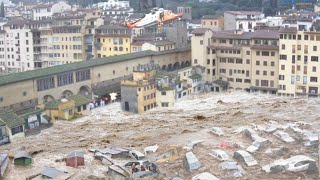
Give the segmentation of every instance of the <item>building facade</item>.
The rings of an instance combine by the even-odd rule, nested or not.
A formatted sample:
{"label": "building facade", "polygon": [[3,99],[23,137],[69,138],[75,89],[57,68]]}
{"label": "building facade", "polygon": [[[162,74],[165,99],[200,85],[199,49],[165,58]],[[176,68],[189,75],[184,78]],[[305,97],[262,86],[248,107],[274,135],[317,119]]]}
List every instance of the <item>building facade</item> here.
{"label": "building facade", "polygon": [[253,32],[255,27],[256,27],[258,21],[259,22],[263,17],[264,19],[264,15],[262,12],[254,11],[227,11],[225,12],[224,13],[224,30],[241,30],[247,32]]}
{"label": "building facade", "polygon": [[96,27],[95,42],[96,48],[95,57],[99,58],[101,57],[105,57],[117,55],[126,54],[131,52],[131,30],[127,28],[122,26],[112,25],[104,25],[97,28]]}
{"label": "building facade", "polygon": [[224,18],[222,17],[220,17],[207,15],[201,18],[201,28],[207,28],[212,30],[213,31],[219,31],[223,30],[224,26]]}
{"label": "building facade", "polygon": [[200,28],[194,31],[192,39],[192,49],[197,47],[198,51],[196,53],[192,53],[192,65],[199,65],[205,68],[204,80],[211,83],[221,80],[227,83],[229,89],[244,90],[253,92],[258,91],[275,94],[277,92],[278,64],[279,49],[278,46],[278,30],[262,30],[254,32],[241,32],[219,31],[214,33],[209,29]]}

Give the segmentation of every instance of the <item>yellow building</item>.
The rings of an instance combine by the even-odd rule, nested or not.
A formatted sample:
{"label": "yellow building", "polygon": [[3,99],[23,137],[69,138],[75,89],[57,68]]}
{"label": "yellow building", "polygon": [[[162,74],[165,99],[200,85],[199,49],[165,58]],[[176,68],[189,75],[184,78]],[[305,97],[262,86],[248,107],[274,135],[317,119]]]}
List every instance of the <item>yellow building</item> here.
{"label": "yellow building", "polygon": [[111,56],[124,54],[131,53],[131,30],[125,27],[116,25],[103,25],[96,28],[95,37],[95,57],[98,58]]}
{"label": "yellow building", "polygon": [[88,115],[90,112],[89,104],[90,100],[83,96],[79,95],[72,95],[60,100],[58,100],[52,101],[46,104],[45,105],[45,109],[47,110],[47,114],[49,115],[52,120],[52,124],[53,122],[54,124],[55,120],[69,120],[74,118],[80,115]]}
{"label": "yellow building", "polygon": [[218,31],[223,30],[224,26],[224,18],[220,16],[220,17],[218,16],[206,15],[201,18],[201,27],[203,28],[207,28],[212,30],[213,31]]}
{"label": "yellow building", "polygon": [[133,80],[125,80],[121,82],[121,93],[122,97],[121,102],[121,106],[124,111],[127,111],[137,113],[142,113],[149,110],[154,108],[157,106],[156,101],[156,85],[154,81],[154,76],[156,72],[156,67],[154,66],[138,66],[133,72]]}
{"label": "yellow building", "polygon": [[279,72],[279,95],[293,96],[298,95],[318,96],[319,92],[320,84],[319,85],[320,77],[319,73],[320,71],[319,65],[320,33],[319,31],[300,31],[294,27],[289,28],[282,28],[280,31],[280,49]]}
{"label": "yellow building", "polygon": [[258,30],[254,32],[243,32],[239,31],[235,32],[227,31],[217,31],[213,33],[210,29],[201,28],[193,31],[192,44],[192,49],[197,49],[197,51],[192,51],[192,64],[205,67],[205,75],[204,79],[206,82],[213,83],[223,81],[228,84],[228,89],[244,90],[253,92],[258,91],[269,93],[276,94],[278,87],[278,65],[279,59],[278,30]]}

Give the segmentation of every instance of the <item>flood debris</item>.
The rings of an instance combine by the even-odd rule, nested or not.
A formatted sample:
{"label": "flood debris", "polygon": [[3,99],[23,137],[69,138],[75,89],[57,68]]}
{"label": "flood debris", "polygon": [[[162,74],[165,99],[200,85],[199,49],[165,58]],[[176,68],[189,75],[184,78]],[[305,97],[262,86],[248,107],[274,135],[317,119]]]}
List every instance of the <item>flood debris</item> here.
{"label": "flood debris", "polygon": [[0,179],[3,177],[6,170],[8,166],[9,160],[8,154],[2,154],[4,153],[0,154]]}
{"label": "flood debris", "polygon": [[230,173],[231,173],[233,177],[242,177],[246,173],[245,171],[237,162],[233,161],[225,161],[219,164],[219,168],[221,168],[221,169],[230,171]]}
{"label": "flood debris", "polygon": [[131,176],[129,171],[122,167],[118,165],[114,164],[108,167],[108,173],[112,179],[122,180],[126,180]]}
{"label": "flood debris", "polygon": [[231,148],[242,148],[243,146],[242,145],[235,142],[229,141],[224,141],[226,142],[221,142],[219,145],[220,148],[228,149]]}
{"label": "flood debris", "polygon": [[187,144],[185,144],[187,145],[183,148],[189,150],[195,149],[193,148],[197,146],[197,145],[202,143],[203,142],[205,141],[203,140],[196,140],[194,141],[193,141]]}
{"label": "flood debris", "polygon": [[193,177],[192,176],[192,180],[219,180],[219,178],[208,172],[204,172],[202,173],[197,175]]}
{"label": "flood debris", "polygon": [[19,151],[15,153],[14,158],[14,164],[17,165],[30,165],[32,162],[32,158],[29,154],[28,152],[24,151]]}
{"label": "flood debris", "polygon": [[135,150],[131,150],[130,152],[129,150],[129,156],[133,158],[133,159],[140,160],[145,158],[145,155],[139,151]]}
{"label": "flood debris", "polygon": [[53,179],[67,179],[70,175],[69,176],[68,172],[59,170],[55,168],[52,167],[48,167],[46,168],[41,172],[42,178],[48,179],[46,178]]}
{"label": "flood debris", "polygon": [[255,140],[246,150],[247,151],[251,153],[255,153],[258,150],[263,146],[267,144],[270,144],[271,143],[268,139],[260,137],[256,137]]}
{"label": "flood debris", "polygon": [[223,136],[224,134],[223,130],[219,127],[212,127],[210,130],[210,132],[214,134],[219,136]]}
{"label": "flood debris", "polygon": [[278,129],[277,125],[273,124],[268,124],[263,131],[264,131],[268,133],[273,133]]}
{"label": "flood debris", "polygon": [[76,168],[80,166],[84,166],[85,165],[84,156],[84,152],[80,150],[76,150],[78,151],[74,151],[69,154],[66,159],[66,166],[68,166]]}
{"label": "flood debris", "polygon": [[282,159],[277,160],[272,163],[268,165],[263,166],[262,169],[263,170],[268,173],[276,173],[281,172],[286,170],[287,171],[297,172],[304,171],[315,171],[318,169],[315,160],[308,157],[304,155],[295,155],[297,156],[293,156],[286,160]]}
{"label": "flood debris", "polygon": [[187,152],[185,155],[185,157],[183,159],[183,164],[185,168],[189,171],[193,171],[198,170],[201,166],[201,164],[197,157],[191,152]]}
{"label": "flood debris", "polygon": [[285,131],[281,131],[279,130],[274,133],[273,134],[277,137],[283,141],[287,143],[291,143],[295,141],[291,136],[288,135],[290,134],[283,132]]}
{"label": "flood debris", "polygon": [[234,158],[245,162],[247,166],[254,166],[258,164],[258,163],[247,151],[241,150],[237,150],[239,151],[234,152],[233,158],[234,156]]}
{"label": "flood debris", "polygon": [[101,154],[108,155],[112,157],[119,157],[124,156],[124,157],[128,156],[128,154],[130,150],[122,148],[116,147],[110,147],[112,148],[98,149],[91,149],[88,151],[95,153],[100,152]]}
{"label": "flood debris", "polygon": [[306,141],[304,142],[304,146],[309,147],[315,147],[315,148],[319,147],[319,136],[316,134],[308,130],[303,130],[303,132],[302,132],[305,137]]}
{"label": "flood debris", "polygon": [[101,164],[110,165],[114,164],[114,162],[110,156],[102,154],[103,153],[97,152],[94,154],[94,158],[99,160],[103,163]]}
{"label": "flood debris", "polygon": [[155,146],[149,146],[144,148],[144,153],[147,154],[151,153],[155,153],[159,147],[158,145],[153,145]]}
{"label": "flood debris", "polygon": [[210,153],[209,151],[209,155],[216,159],[220,161],[225,161],[230,160],[230,157],[225,151],[218,149],[214,150],[213,149]]}
{"label": "flood debris", "polygon": [[157,161],[155,162],[160,163],[171,161],[175,161],[175,160],[183,157],[184,156],[184,152],[182,147],[180,146],[170,146],[166,148],[166,151],[159,156],[157,157]]}

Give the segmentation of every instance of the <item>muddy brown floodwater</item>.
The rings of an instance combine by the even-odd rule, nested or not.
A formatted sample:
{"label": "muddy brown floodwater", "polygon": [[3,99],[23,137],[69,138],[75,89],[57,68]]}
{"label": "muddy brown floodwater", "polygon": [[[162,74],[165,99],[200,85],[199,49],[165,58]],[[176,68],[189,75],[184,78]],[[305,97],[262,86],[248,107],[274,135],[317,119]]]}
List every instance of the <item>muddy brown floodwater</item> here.
{"label": "muddy brown floodwater", "polygon": [[[235,179],[229,172],[218,168],[219,162],[207,154],[212,150],[218,148],[217,145],[221,142],[229,140],[242,144],[246,148],[253,142],[242,134],[234,134],[233,131],[239,127],[256,125],[263,126],[268,122],[273,121],[284,124],[302,121],[310,124],[299,127],[320,133],[320,99],[312,98],[277,97],[272,95],[250,94],[242,92],[230,92],[219,94],[210,93],[190,96],[177,102],[173,108],[157,108],[140,115],[120,111],[120,102],[92,110],[92,115],[71,121],[59,121],[51,128],[45,130],[38,134],[4,146],[0,146],[0,151],[11,154],[20,149],[24,149],[33,155],[33,164],[25,167],[14,166],[11,162],[4,179],[13,180],[22,180],[29,176],[39,173],[46,167],[54,167],[65,170],[76,174],[70,179],[113,179],[106,174],[108,166],[102,164],[99,160],[95,160],[92,153],[87,151],[91,148],[120,147],[138,150],[142,152],[145,147],[156,144],[160,147],[155,154],[147,157],[154,160],[158,153],[171,145],[184,145],[193,140],[205,140],[202,144],[195,147],[192,151],[200,161],[202,166],[199,170],[192,172],[185,171],[181,158],[175,161],[158,164],[161,173],[158,179],[169,179],[173,177],[179,177],[183,179],[188,179],[202,172],[209,172],[222,179]],[[301,154],[309,156],[319,162],[319,148],[306,148],[296,133],[289,129],[283,130],[298,141],[290,145],[283,142],[273,135],[257,130],[256,132],[262,137],[269,139],[272,143],[265,146],[252,155],[258,162],[258,166],[248,167],[242,162],[238,163],[247,171],[242,179],[287,179],[319,179],[319,172],[301,173],[284,172],[275,174],[268,174],[261,170],[261,166],[271,163],[275,160]],[[55,161],[66,157],[71,151],[81,149],[85,151],[85,166],[77,169],[66,167],[64,162]],[[212,126],[222,127],[226,136],[216,136],[208,132]],[[269,155],[264,152],[268,148],[276,148],[284,146],[285,152]],[[231,156],[237,149],[224,149]]]}

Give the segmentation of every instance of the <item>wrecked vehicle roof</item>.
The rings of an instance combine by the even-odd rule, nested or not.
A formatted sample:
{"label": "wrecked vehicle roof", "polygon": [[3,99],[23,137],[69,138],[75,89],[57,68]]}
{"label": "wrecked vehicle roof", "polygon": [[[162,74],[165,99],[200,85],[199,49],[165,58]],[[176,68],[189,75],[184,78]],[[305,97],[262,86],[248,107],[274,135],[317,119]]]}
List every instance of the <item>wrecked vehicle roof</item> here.
{"label": "wrecked vehicle roof", "polygon": [[153,152],[153,153],[156,152],[159,147],[158,145],[153,145],[155,146],[149,146],[144,148],[144,153],[147,154]]}
{"label": "wrecked vehicle roof", "polygon": [[185,155],[185,162],[188,164],[184,164],[188,166],[186,168],[190,171],[199,169],[201,166],[201,164],[197,157],[191,152],[187,152]]}
{"label": "wrecked vehicle roof", "polygon": [[203,140],[197,140],[193,141],[187,144],[184,148],[187,149],[192,149],[199,144],[205,141]]}
{"label": "wrecked vehicle roof", "polygon": [[42,176],[45,176],[50,178],[55,179],[59,178],[60,180],[60,177],[68,173],[66,172],[65,172],[55,169],[57,168],[47,167],[49,168],[45,168],[41,173]]}
{"label": "wrecked vehicle roof", "polygon": [[210,132],[219,136],[225,135],[224,134],[223,130],[219,127],[212,127],[210,130]]}
{"label": "wrecked vehicle roof", "polygon": [[193,177],[192,176],[192,180],[218,180],[220,179],[208,172],[204,172],[202,173],[197,175]]}
{"label": "wrecked vehicle roof", "polygon": [[253,166],[258,164],[258,163],[247,151],[243,150],[239,150],[235,152],[234,155],[235,158],[238,159],[241,157],[247,165],[248,166]]}
{"label": "wrecked vehicle roof", "polygon": [[288,135],[290,134],[286,133],[283,131],[277,130],[279,131],[277,131],[274,133],[273,134],[277,137],[279,138],[285,142],[290,143],[290,142],[294,142],[295,140],[290,136]]}

